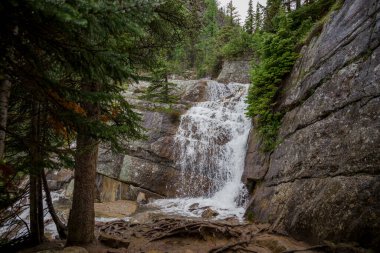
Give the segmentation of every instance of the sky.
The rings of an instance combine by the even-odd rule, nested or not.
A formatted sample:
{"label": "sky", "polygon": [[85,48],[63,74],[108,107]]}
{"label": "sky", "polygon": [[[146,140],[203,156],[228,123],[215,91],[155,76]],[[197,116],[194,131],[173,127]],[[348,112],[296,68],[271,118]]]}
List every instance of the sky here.
{"label": "sky", "polygon": [[[231,0],[233,1],[233,5],[237,8],[238,11],[240,16],[241,22],[244,22],[245,19],[247,14],[249,0]],[[258,2],[261,4],[265,5],[266,1],[267,0],[253,0],[254,11],[256,8],[256,3]],[[221,6],[225,7],[230,0],[218,0]]]}

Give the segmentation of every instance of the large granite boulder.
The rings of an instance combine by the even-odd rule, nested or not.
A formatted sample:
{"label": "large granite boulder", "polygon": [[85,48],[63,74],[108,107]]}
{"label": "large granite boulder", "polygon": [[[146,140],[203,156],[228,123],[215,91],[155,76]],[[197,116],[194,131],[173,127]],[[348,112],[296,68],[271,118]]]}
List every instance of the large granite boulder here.
{"label": "large granite boulder", "polygon": [[233,82],[240,83],[250,83],[250,75],[249,75],[251,68],[250,60],[228,60],[223,63],[223,66],[221,71],[217,79],[218,82],[223,83],[229,83]]}
{"label": "large granite boulder", "polygon": [[346,0],[342,8],[331,15],[330,19],[325,25],[320,35],[302,49],[301,55],[285,85],[284,93],[279,100],[280,107],[287,112],[284,117],[280,131],[281,144],[270,154],[259,154],[260,142],[256,132],[252,131],[245,168],[244,179],[251,187],[252,198],[247,213],[253,213],[255,218],[259,221],[272,223],[275,230],[289,233],[298,238],[317,243],[327,239],[339,242],[354,241],[359,242],[362,246],[380,249],[380,84],[380,0]]}

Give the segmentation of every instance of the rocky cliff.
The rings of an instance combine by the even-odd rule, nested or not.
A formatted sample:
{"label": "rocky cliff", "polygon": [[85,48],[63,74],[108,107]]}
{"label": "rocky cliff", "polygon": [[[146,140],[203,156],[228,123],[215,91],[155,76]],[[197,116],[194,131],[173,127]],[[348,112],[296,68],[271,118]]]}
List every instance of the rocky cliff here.
{"label": "rocky cliff", "polygon": [[302,49],[299,59],[283,88],[283,94],[279,100],[280,108],[286,111],[279,134],[281,142],[271,154],[260,154],[260,141],[255,130],[251,133],[245,171],[243,178],[250,187],[252,198],[247,212],[259,222],[270,222],[275,230],[288,233],[298,238],[316,243],[328,240],[339,242],[355,241],[366,247],[380,248],[380,47],[380,0],[346,0],[341,9],[331,14],[320,35],[313,38],[309,44]]}
{"label": "rocky cliff", "polygon": [[223,63],[222,69],[217,79],[218,82],[222,83],[226,83],[226,84],[231,82],[242,83],[250,83],[250,77],[249,75],[251,67],[250,60],[244,59],[240,59],[242,60],[228,60]]}
{"label": "rocky cliff", "polygon": [[145,129],[146,140],[126,144],[126,154],[115,153],[111,151],[109,147],[103,147],[100,152],[99,156],[97,184],[97,192],[98,200],[103,201],[112,201],[120,199],[136,199],[137,194],[141,192],[145,193],[148,197],[174,197],[177,192],[180,175],[180,170],[176,168],[175,157],[174,137],[177,131],[180,120],[180,116],[195,102],[201,101],[204,97],[206,82],[200,80],[188,81],[173,81],[177,86],[177,94],[180,98],[178,103],[170,105],[155,103],[138,99],[137,98],[149,84],[144,82],[137,84],[131,85],[125,95],[130,103],[138,109],[142,117],[142,125]]}

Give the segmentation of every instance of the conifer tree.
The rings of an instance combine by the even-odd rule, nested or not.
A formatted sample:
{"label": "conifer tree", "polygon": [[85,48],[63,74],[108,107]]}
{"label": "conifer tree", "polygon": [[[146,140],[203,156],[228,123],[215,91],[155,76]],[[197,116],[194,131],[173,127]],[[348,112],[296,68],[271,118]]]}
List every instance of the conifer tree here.
{"label": "conifer tree", "polygon": [[228,19],[228,25],[233,26],[239,25],[239,16],[236,8],[233,4],[232,0],[227,4],[226,10],[226,14]]}
{"label": "conifer tree", "polygon": [[258,2],[256,6],[255,19],[255,32],[257,32],[261,30],[263,25],[263,11],[264,7],[259,3]]}
{"label": "conifer tree", "polygon": [[158,65],[151,71],[152,75],[147,80],[151,82],[145,91],[145,94],[139,97],[140,99],[144,99],[152,101],[166,104],[170,104],[175,103],[178,99],[177,95],[175,95],[176,89],[176,84],[172,83],[168,81],[169,69],[167,58],[164,53],[160,58]]}
{"label": "conifer tree", "polygon": [[245,23],[244,27],[246,32],[252,35],[256,28],[255,21],[255,14],[253,8],[253,0],[249,0],[249,6]]}
{"label": "conifer tree", "polygon": [[276,28],[275,27],[274,23],[274,19],[279,13],[281,9],[282,5],[282,0],[267,0],[267,4],[265,10],[264,27],[263,27],[265,31],[270,32],[274,32]]}
{"label": "conifer tree", "polygon": [[[14,162],[14,166],[19,170],[31,160],[34,165],[30,175],[36,175],[36,183],[31,183],[37,196],[41,191],[40,174],[43,168],[53,167],[48,158],[56,156],[64,161],[69,161],[72,154],[63,152],[61,137],[55,130],[61,131],[76,138],[75,163],[75,180],[73,206],[69,220],[68,245],[90,243],[94,237],[94,209],[93,205],[97,152],[97,147],[100,142],[110,142],[115,149],[122,149],[122,144],[126,141],[142,137],[142,130],[139,125],[139,115],[135,113],[122,95],[123,83],[130,82],[139,78],[140,69],[150,69],[156,64],[155,49],[174,45],[181,37],[180,31],[187,26],[184,17],[186,12],[180,1],[169,0],[139,1],[55,1],[43,0],[17,1],[5,0],[0,2],[0,18],[3,25],[0,28],[0,49],[3,56],[0,73],[9,77],[12,87],[11,96],[17,98],[15,109],[30,111],[30,117],[22,111],[17,111],[20,116],[15,119],[28,124],[18,124],[16,130],[10,137],[15,139],[19,145],[12,148],[8,143],[7,150],[23,150]],[[39,217],[40,197],[32,197],[38,212],[34,216]],[[35,118],[42,107],[46,112],[46,117]],[[40,226],[32,224],[38,237],[43,230]],[[53,124],[46,127],[48,119],[60,127],[54,130]],[[46,138],[41,129],[46,129],[50,136]],[[28,143],[23,137],[30,131]],[[24,127],[30,125],[32,132]],[[41,122],[46,126],[41,128]],[[24,99],[30,97],[34,99]]]}
{"label": "conifer tree", "polygon": [[210,72],[208,68],[210,63],[214,61],[213,57],[215,56],[215,51],[216,37],[218,33],[219,29],[217,20],[218,12],[218,6],[216,0],[205,0],[206,8],[203,21],[203,26],[200,32],[200,40],[197,45],[198,53],[197,62],[198,76],[204,76]]}

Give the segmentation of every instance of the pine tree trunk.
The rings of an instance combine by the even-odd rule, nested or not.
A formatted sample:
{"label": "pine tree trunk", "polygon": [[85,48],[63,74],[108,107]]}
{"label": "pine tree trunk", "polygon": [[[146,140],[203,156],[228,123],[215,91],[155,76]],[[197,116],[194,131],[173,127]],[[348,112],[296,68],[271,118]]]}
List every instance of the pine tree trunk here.
{"label": "pine tree trunk", "polygon": [[301,6],[301,0],[296,0],[296,9],[299,9]]}
{"label": "pine tree trunk", "polygon": [[56,213],[53,205],[51,196],[49,188],[47,183],[46,176],[44,171],[42,171],[41,176],[45,193],[45,197],[48,209],[51,216],[55,224],[60,238],[62,239],[66,239],[67,237],[67,227],[63,224],[59,218]]}
{"label": "pine tree trunk", "polygon": [[1,80],[0,83],[0,160],[4,160],[5,142],[5,138],[6,134],[5,131],[7,123],[8,113],[8,106],[10,94],[11,86],[11,82],[8,80]]}
{"label": "pine tree trunk", "polygon": [[39,106],[37,102],[33,101],[32,106],[32,113],[30,147],[31,162],[30,185],[30,223],[31,239],[33,244],[38,244],[42,243],[44,232],[43,207],[42,192],[42,183],[39,171],[40,171],[40,149],[39,145],[40,135],[40,129],[39,125],[40,119]]}
{"label": "pine tree trunk", "polygon": [[31,174],[30,177],[30,192],[29,196],[30,202],[30,225],[31,241],[33,245],[37,245],[41,243],[42,243],[43,237],[43,220],[40,219],[41,215],[40,203],[39,199],[42,198],[40,191],[41,190],[39,176],[38,176]]}
{"label": "pine tree trunk", "polygon": [[[80,127],[77,132],[77,145],[75,157],[75,165],[73,201],[68,223],[68,234],[67,245],[84,245],[89,244],[95,239],[94,232],[95,214],[94,210],[95,190],[96,173],[98,150],[98,140],[90,136],[84,127]],[[87,102],[82,105],[83,109],[87,112],[87,116],[93,120],[97,120],[99,117],[99,109],[96,104]],[[99,86],[95,84],[82,86],[82,90],[86,92],[95,92],[99,90]]]}

